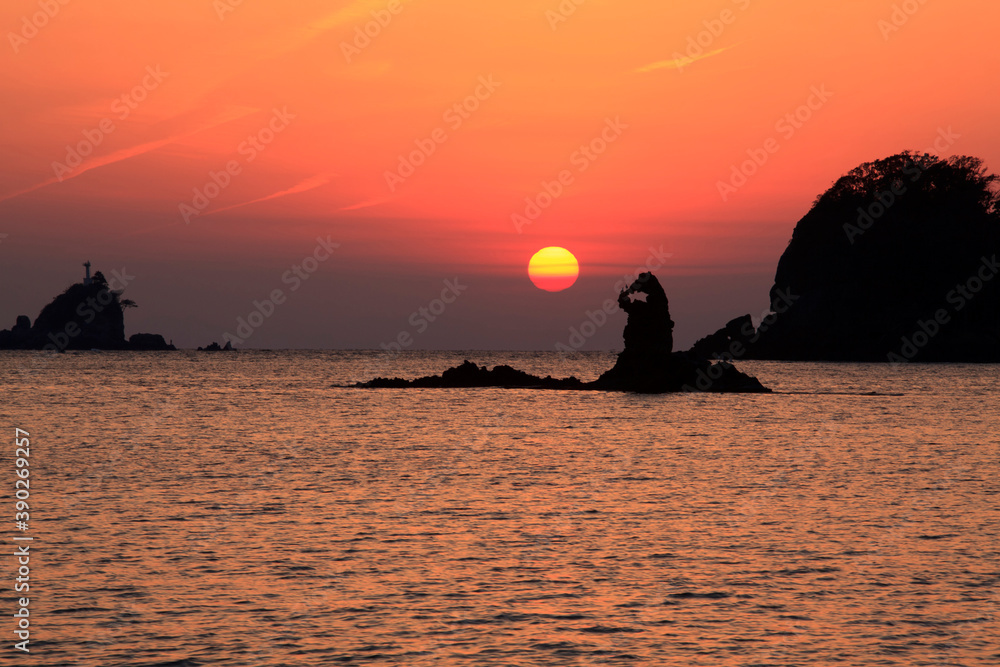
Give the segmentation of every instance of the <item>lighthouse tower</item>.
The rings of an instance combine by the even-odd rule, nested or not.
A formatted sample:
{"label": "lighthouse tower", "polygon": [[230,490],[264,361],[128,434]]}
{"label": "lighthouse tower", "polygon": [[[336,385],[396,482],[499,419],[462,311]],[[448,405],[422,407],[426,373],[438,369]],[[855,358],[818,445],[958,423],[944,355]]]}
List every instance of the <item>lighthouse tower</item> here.
{"label": "lighthouse tower", "polygon": [[92,279],[90,273],[91,263],[89,260],[82,265],[85,267],[85,276],[84,285],[88,285],[88,286],[92,283]]}

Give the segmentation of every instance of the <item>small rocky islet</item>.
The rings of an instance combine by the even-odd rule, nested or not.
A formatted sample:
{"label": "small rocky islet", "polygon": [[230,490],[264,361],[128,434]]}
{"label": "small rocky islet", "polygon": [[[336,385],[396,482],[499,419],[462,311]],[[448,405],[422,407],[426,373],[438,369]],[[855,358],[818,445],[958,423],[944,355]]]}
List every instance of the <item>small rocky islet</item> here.
{"label": "small rocky islet", "polygon": [[125,339],[124,310],[138,306],[132,300],[122,297],[124,289],[115,289],[99,270],[91,277],[89,261],[84,264],[86,270],[83,282],[73,284],[43,308],[33,324],[26,315],[18,315],[14,327],[0,331],[0,349],[13,350],[40,350],[61,352],[68,350],[106,350],[163,351],[177,349],[160,334],[137,333]]}
{"label": "small rocky islet", "polygon": [[725,393],[760,393],[771,392],[754,377],[746,375],[724,360],[715,362],[688,352],[673,352],[673,323],[670,316],[668,299],[659,281],[652,273],[646,272],[639,275],[633,283],[619,294],[618,305],[628,316],[624,334],[625,348],[618,356],[615,366],[592,382],[584,382],[574,377],[564,378],[538,377],[502,364],[490,369],[467,361],[438,375],[408,380],[400,378],[379,378],[355,384],[356,388],[469,388],[484,387],[611,391],[643,393],[663,393],[689,391]]}

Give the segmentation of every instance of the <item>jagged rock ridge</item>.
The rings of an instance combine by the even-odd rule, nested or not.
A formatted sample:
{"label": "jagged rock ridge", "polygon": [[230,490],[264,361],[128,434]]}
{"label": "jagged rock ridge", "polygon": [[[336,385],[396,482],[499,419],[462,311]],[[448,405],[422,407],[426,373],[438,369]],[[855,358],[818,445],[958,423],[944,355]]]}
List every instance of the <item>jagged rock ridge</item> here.
{"label": "jagged rock ridge", "polygon": [[378,378],[354,386],[363,388],[454,388],[489,387],[619,391],[654,393],[689,391],[734,392],[768,392],[757,379],[743,374],[726,362],[715,363],[688,353],[672,352],[672,332],[674,324],[670,317],[667,297],[658,280],[650,273],[643,273],[619,295],[618,306],[628,314],[628,321],[624,332],[625,348],[619,355],[614,367],[593,382],[585,383],[574,377],[563,379],[533,376],[505,365],[489,370],[468,361],[437,376],[430,376],[413,380]]}

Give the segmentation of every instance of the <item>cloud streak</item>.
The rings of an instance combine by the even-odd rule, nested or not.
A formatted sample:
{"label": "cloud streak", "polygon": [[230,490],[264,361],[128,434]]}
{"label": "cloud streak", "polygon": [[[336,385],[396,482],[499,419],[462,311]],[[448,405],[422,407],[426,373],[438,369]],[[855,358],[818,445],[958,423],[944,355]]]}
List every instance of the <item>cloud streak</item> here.
{"label": "cloud streak", "polygon": [[58,183],[73,179],[94,169],[104,167],[154,151],[184,138],[221,125],[256,112],[256,109],[238,109],[227,111],[217,116],[209,122],[191,129],[160,139],[121,149],[108,154],[92,158],[84,162],[67,174],[60,176],[54,176],[46,180],[16,192],[0,196],[0,202],[15,198]]}
{"label": "cloud streak", "polygon": [[659,61],[637,68],[635,71],[639,73],[645,73],[662,69],[682,69],[694,63],[720,54],[733,48],[738,45],[732,45],[701,54],[693,57],[689,56],[683,56],[672,59]]}
{"label": "cloud streak", "polygon": [[390,201],[390,198],[381,197],[362,201],[336,210],[339,212],[357,210],[374,206]]}
{"label": "cloud streak", "polygon": [[332,174],[322,173],[306,179],[291,187],[263,197],[213,210],[205,214],[207,216],[242,207],[287,196],[304,192],[320,187],[329,183]]}
{"label": "cloud streak", "polygon": [[383,0],[358,0],[352,4],[314,21],[307,27],[312,38],[327,31],[341,26],[361,20],[372,20],[371,11],[384,10],[387,3]]}

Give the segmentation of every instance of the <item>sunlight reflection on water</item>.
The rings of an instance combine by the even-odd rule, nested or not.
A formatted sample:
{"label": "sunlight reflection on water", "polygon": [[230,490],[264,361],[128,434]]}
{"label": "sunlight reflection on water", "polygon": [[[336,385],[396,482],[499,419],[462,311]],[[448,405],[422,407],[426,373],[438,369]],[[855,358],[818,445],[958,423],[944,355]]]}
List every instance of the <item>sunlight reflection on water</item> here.
{"label": "sunlight reflection on water", "polygon": [[[370,352],[255,352],[235,354],[63,354],[26,378],[17,369],[34,364],[34,353],[0,353],[4,382],[3,422],[33,432],[32,489],[37,581],[32,588],[33,665],[189,664],[654,665],[998,664],[998,459],[996,366],[739,363],[780,393],[769,395],[637,395],[519,390],[355,390],[332,386],[366,378],[379,362]],[[530,372],[593,379],[614,360],[606,353],[563,359],[553,353],[412,353],[392,361],[393,374],[411,377],[440,371],[467,358],[483,363],[508,363]]]}

